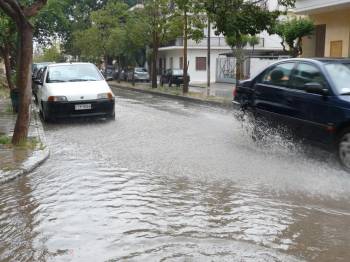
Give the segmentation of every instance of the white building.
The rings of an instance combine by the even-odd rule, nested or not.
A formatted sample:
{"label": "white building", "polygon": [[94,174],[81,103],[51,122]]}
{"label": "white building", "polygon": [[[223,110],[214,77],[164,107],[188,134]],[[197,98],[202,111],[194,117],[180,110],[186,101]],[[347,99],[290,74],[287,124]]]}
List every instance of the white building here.
{"label": "white building", "polygon": [[[211,33],[211,66],[210,70],[211,78],[210,76],[211,82],[227,82],[225,81],[233,82],[234,71],[235,65],[234,58],[228,59],[227,56],[232,56],[232,49],[227,45],[224,36],[215,36],[215,32],[212,28]],[[278,57],[283,54],[281,43],[281,39],[276,35],[270,35],[266,32],[263,32],[257,36],[260,38],[259,44],[254,47],[254,53],[252,53],[252,47],[247,47],[246,50],[248,56],[255,56],[255,58],[251,58],[250,61],[247,77],[256,74],[273,61],[271,58]],[[205,30],[206,37],[198,43],[191,40],[188,43],[188,52],[189,74],[191,78],[191,83],[205,83],[207,79],[207,30]],[[159,71],[162,72],[166,69],[175,68],[181,68],[183,59],[183,42],[181,38],[170,45],[160,48],[159,61]],[[280,7],[277,0],[267,0],[266,5],[271,11],[283,8],[284,7]],[[259,56],[269,56],[269,59],[264,58]]]}
{"label": "white building", "polygon": [[[235,65],[234,61],[227,58],[232,52],[231,48],[227,44],[223,36],[216,36],[213,28],[211,31],[211,66],[210,70],[211,78],[210,76],[211,82],[230,82],[235,80],[232,78]],[[207,46],[208,38],[206,33],[206,37],[198,43],[192,40],[188,40],[188,72],[190,76],[192,84],[199,83],[205,83],[207,80]],[[184,50],[182,37],[178,39],[169,45],[159,49],[159,59],[158,64],[159,72],[163,72],[167,69],[176,68],[182,69],[183,65],[183,54]],[[274,35],[270,36],[265,31],[258,36],[260,40],[258,45],[254,46],[254,53],[252,53],[252,47],[246,47],[248,54],[253,55],[278,55],[282,50],[281,41],[279,37]],[[250,75],[254,74],[266,66],[266,61],[259,61],[263,59],[257,59],[251,64],[250,71]],[[224,77],[226,70],[230,76]]]}
{"label": "white building", "polygon": [[305,37],[303,40],[303,57],[350,57],[350,18],[349,14],[350,10],[350,0],[296,0],[295,12],[299,15],[306,15],[315,23],[315,33],[310,37]]}

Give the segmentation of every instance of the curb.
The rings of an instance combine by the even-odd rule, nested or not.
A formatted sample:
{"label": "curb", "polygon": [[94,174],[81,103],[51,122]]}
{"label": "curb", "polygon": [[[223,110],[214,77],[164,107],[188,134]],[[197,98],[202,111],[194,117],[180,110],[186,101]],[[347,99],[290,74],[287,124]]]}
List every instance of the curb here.
{"label": "curb", "polygon": [[186,101],[204,105],[213,106],[222,108],[227,109],[231,109],[231,102],[226,102],[228,103],[222,102],[205,100],[186,96],[176,95],[160,92],[150,90],[146,90],[133,87],[125,86],[119,84],[113,83],[109,83],[109,85],[113,88],[117,88],[125,90],[133,91],[141,93],[156,95],[168,98]]}
{"label": "curb", "polygon": [[19,177],[27,174],[33,171],[41,165],[48,159],[50,155],[50,151],[46,144],[46,138],[44,132],[43,126],[34,105],[31,105],[32,117],[33,117],[34,127],[33,136],[37,138],[41,142],[41,146],[44,146],[44,149],[39,148],[39,146],[35,149],[30,157],[23,163],[21,167],[15,170],[8,171],[4,171],[0,170],[0,184],[3,184],[13,180]]}

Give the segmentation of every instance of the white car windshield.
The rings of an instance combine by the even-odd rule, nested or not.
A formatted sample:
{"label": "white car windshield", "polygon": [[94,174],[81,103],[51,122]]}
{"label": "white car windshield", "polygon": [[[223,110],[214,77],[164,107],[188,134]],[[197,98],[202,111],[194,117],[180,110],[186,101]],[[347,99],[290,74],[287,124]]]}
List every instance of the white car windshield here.
{"label": "white car windshield", "polygon": [[349,95],[350,93],[350,64],[344,63],[329,63],[325,65],[325,67],[331,78],[335,86],[335,87],[340,95],[345,95],[343,94]]}
{"label": "white car windshield", "polygon": [[46,80],[47,83],[70,82],[91,81],[99,81],[103,79],[95,66],[91,64],[68,64],[66,65],[60,65],[49,67]]}

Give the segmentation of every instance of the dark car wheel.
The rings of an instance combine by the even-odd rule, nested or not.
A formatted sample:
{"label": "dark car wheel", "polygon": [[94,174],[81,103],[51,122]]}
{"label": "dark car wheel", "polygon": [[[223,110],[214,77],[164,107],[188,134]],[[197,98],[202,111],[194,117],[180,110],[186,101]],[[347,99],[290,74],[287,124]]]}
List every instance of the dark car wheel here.
{"label": "dark car wheel", "polygon": [[348,128],[344,130],[339,137],[337,145],[337,148],[339,160],[343,167],[348,171],[350,171],[350,128]]}
{"label": "dark car wheel", "polygon": [[44,107],[43,102],[41,104],[41,108],[40,113],[43,120],[43,121],[47,123],[55,121],[54,120],[54,118],[46,111]]}

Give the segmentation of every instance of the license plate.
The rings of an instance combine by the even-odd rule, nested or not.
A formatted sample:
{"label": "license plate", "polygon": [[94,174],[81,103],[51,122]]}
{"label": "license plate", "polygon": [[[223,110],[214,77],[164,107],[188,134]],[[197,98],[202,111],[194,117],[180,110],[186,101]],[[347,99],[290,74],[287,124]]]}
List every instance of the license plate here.
{"label": "license plate", "polygon": [[91,108],[91,104],[77,104],[79,105],[75,105],[75,110],[90,110]]}

